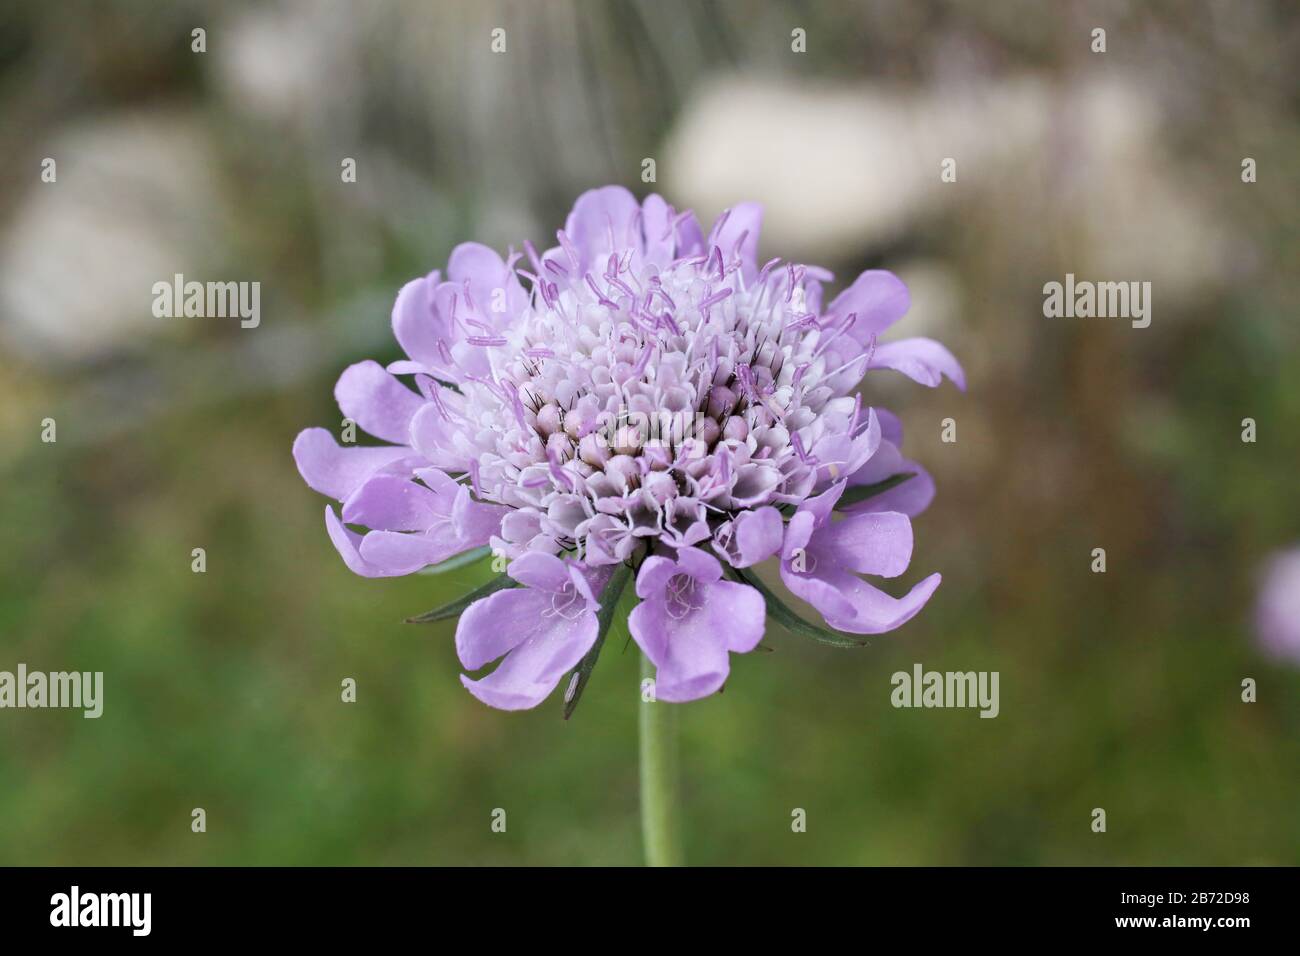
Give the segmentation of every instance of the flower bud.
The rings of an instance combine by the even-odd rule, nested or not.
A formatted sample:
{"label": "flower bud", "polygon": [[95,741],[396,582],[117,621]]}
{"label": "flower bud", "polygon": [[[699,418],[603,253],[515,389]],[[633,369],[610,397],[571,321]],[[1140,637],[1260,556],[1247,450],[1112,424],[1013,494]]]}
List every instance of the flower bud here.
{"label": "flower bud", "polygon": [[708,415],[715,419],[721,419],[724,415],[729,414],[736,402],[736,395],[731,389],[723,385],[714,385],[709,392],[707,410]]}
{"label": "flower bud", "polygon": [[749,434],[749,427],[745,419],[739,416],[731,416],[727,421],[722,432],[724,439],[744,441]]}
{"label": "flower bud", "polygon": [[722,428],[714,417],[701,416],[696,425],[693,437],[710,446],[716,442],[722,432]]}
{"label": "flower bud", "polygon": [[553,403],[548,403],[540,408],[536,416],[536,431],[545,438],[549,437],[560,428],[561,416],[560,409]]}
{"label": "flower bud", "polygon": [[604,440],[603,434],[598,431],[584,436],[579,443],[579,457],[585,462],[594,466],[604,465],[610,459],[610,452]]}

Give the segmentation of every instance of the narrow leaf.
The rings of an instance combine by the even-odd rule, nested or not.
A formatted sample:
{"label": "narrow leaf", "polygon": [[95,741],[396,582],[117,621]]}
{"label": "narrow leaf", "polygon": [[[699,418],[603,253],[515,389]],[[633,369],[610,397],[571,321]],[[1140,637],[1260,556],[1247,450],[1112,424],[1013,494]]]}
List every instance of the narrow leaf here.
{"label": "narrow leaf", "polygon": [[830,630],[811,623],[801,617],[791,609],[755,574],[744,569],[728,569],[742,582],[753,587],[761,593],[765,601],[768,615],[792,634],[812,638],[820,643],[843,648],[852,648],[868,646],[869,640]]}
{"label": "narrow leaf", "polygon": [[469,593],[447,604],[413,617],[407,619],[406,623],[430,623],[457,617],[473,603],[497,591],[520,586],[516,581],[504,573]]}
{"label": "narrow leaf", "polygon": [[594,644],[571,673],[566,686],[563,716],[567,720],[575,710],[596,663],[607,634],[613,622],[620,597],[631,574],[631,568],[624,563],[617,568],[600,595],[600,608],[597,614],[598,626],[598,635]]}
{"label": "narrow leaf", "polygon": [[845,490],[835,505],[836,510],[842,510],[847,507],[869,499],[887,491],[914,477],[916,473],[899,473],[874,484],[850,487]]}
{"label": "narrow leaf", "polygon": [[436,575],[466,567],[482,559],[490,554],[490,547],[482,546],[464,552],[435,565],[423,568],[417,573],[425,575]]}

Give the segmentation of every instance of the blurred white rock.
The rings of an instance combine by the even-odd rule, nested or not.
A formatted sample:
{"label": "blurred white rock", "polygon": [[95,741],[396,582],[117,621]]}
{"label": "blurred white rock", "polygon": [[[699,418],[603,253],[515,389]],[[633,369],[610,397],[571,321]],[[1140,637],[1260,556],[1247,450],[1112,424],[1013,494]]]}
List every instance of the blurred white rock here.
{"label": "blurred white rock", "polygon": [[223,31],[223,42],[214,50],[215,78],[222,92],[234,106],[273,122],[308,129],[332,123],[354,128],[360,78],[357,65],[359,40],[352,19],[338,15],[338,10],[318,3],[292,0],[234,11]]}
{"label": "blurred white rock", "polygon": [[[1166,301],[1189,296],[1221,277],[1230,240],[1195,184],[1181,171],[1160,140],[1158,107],[1135,79],[1113,76],[1064,85],[1031,76],[920,92],[863,85],[827,86],[728,75],[702,85],[685,107],[665,146],[660,173],[669,194],[707,219],[738,200],[751,199],[765,204],[764,245],[807,261],[831,263],[854,259],[959,208],[1018,242],[1041,246],[1065,232],[1072,269],[1109,278],[1152,281]],[[956,159],[957,182],[941,181],[941,162]]]}
{"label": "blurred white rock", "polygon": [[0,332],[11,349],[36,362],[81,362],[93,360],[160,331],[160,320],[152,316],[152,285],[179,272],[197,273],[214,259],[223,235],[218,195],[206,141],[200,127],[185,115],[154,112],[144,115],[123,115],[71,126],[39,152],[56,159],[57,181],[44,184],[35,170],[29,178],[31,184],[0,236]]}

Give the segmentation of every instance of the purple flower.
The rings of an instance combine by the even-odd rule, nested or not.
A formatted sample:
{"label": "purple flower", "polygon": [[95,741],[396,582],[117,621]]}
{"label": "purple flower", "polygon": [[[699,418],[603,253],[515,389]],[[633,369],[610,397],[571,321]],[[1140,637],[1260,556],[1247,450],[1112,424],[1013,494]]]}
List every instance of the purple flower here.
{"label": "purple flower", "polygon": [[580,196],[551,250],[499,253],[473,242],[453,249],[445,272],[433,271],[401,288],[392,315],[393,333],[408,356],[386,367],[364,361],[344,371],[335,392],[342,414],[388,446],[339,445],[323,428],[303,431],[293,447],[306,484],[341,504],[326,509],[327,533],[350,569],[366,577],[409,574],[484,544],[511,562],[508,574],[525,587],[494,592],[463,611],[457,648],[470,671],[504,655],[496,671],[465,686],[494,707],[534,706],[599,643],[601,588],[635,568],[640,603],[630,621],[637,642],[659,670],[657,698],[682,701],[715,692],[727,678],[730,653],[752,649],[763,634],[764,596],[744,582],[752,567],[780,554],[785,583],[838,630],[872,634],[898,627],[922,607],[940,580],[933,575],[896,600],[857,575],[897,576],[911,559],[911,522],[932,500],[935,485],[923,468],[901,456],[902,428],[893,414],[865,405],[857,389],[869,369],[891,369],[933,388],[945,377],[965,388],[963,370],[944,346],[925,338],[878,341],[910,307],[907,288],[890,272],[867,271],[824,307],[822,287],[832,276],[815,266],[756,259],[762,210],[746,202],[724,213],[706,235],[690,212],[678,213],[657,195],[638,200],[613,185]]}
{"label": "purple flower", "polygon": [[713,693],[723,686],[729,672],[729,653],[745,653],[753,649],[763,637],[766,611],[762,596],[750,586],[722,580],[722,567],[716,558],[699,549],[687,548],[673,558],[652,555],[643,562],[637,578],[636,592],[641,601],[629,616],[629,628],[635,641],[657,669],[655,684],[656,699],[673,702],[690,701]]}
{"label": "purple flower", "polygon": [[501,590],[471,605],[461,616],[456,633],[456,650],[464,668],[476,671],[497,658],[506,658],[491,674],[476,681],[462,675],[462,683],[477,698],[499,709],[514,710],[534,707],[549,695],[563,675],[580,661],[597,639],[597,603],[591,584],[603,585],[609,571],[590,572],[578,565],[541,552],[531,552],[511,562],[506,572],[525,588]]}
{"label": "purple flower", "polygon": [[804,500],[788,524],[782,552],[781,577],[791,592],[817,609],[832,628],[850,633],[876,634],[894,630],[917,614],[937,588],[942,577],[934,573],[917,584],[902,599],[896,599],[858,577],[857,573],[894,577],[902,573],[910,562],[913,540],[910,520],[905,513],[889,511],[850,514],[839,522],[831,522],[832,510],[846,487],[842,481],[815,498]]}
{"label": "purple flower", "polygon": [[1256,630],[1261,645],[1272,657],[1300,664],[1300,548],[1293,548],[1273,556],[1266,566],[1256,606]]}

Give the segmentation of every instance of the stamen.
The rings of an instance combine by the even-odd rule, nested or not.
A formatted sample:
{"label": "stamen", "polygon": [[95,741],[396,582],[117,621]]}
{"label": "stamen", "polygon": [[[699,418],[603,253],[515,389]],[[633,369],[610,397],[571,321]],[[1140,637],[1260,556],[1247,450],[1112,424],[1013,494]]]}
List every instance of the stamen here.
{"label": "stamen", "polygon": [[639,379],[645,372],[653,352],[652,346],[647,343],[632,370],[632,374],[633,378]]}
{"label": "stamen", "polygon": [[702,312],[732,295],[734,290],[729,287],[712,294],[700,302],[699,307],[700,311]]}
{"label": "stamen", "polygon": [[450,422],[450,417],[444,404],[439,394],[439,389],[435,387],[430,390],[430,399],[441,418],[445,421]]}
{"label": "stamen", "polygon": [[584,280],[601,305],[610,308],[616,308],[616,304],[601,293],[595,283],[590,273],[587,273]]}

